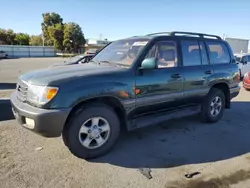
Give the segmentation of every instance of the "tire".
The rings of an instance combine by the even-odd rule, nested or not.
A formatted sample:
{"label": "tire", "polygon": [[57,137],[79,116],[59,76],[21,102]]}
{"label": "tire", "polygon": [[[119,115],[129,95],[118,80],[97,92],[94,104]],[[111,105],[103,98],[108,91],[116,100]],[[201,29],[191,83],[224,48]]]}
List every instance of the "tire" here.
{"label": "tire", "polygon": [[[210,90],[202,104],[201,111],[201,119],[203,122],[212,123],[219,121],[222,117],[224,112],[225,106],[225,95],[222,90],[215,88],[211,88],[211,90]],[[213,115],[212,113],[212,106],[211,108],[212,102],[215,102],[216,98],[219,98],[221,102],[221,107],[218,114],[217,113],[216,114],[214,109],[214,113]]]}
{"label": "tire", "polygon": [[[92,104],[85,108],[77,114],[73,115],[71,119],[64,130],[62,134],[63,140],[65,144],[74,156],[84,159],[89,159],[98,157],[103,155],[113,148],[119,136],[120,132],[120,121],[117,116],[113,109],[105,105],[101,104]],[[92,124],[93,120],[99,118],[98,122],[100,123],[100,127],[99,124],[95,130],[100,130],[103,126],[108,124],[110,129],[106,132],[97,134],[100,136],[92,135],[95,126]],[[103,144],[97,147],[92,145],[98,145],[97,139],[92,138],[102,137],[103,140],[107,139]],[[84,141],[90,139],[90,137],[92,141],[90,142],[88,147],[84,146]],[[79,134],[81,127],[84,127],[84,133]],[[89,132],[92,128],[92,133],[85,133],[86,132],[86,128]],[[106,133],[106,138],[100,135],[105,135]],[[101,124],[104,122],[104,124],[102,125]],[[88,123],[88,128],[87,126]]]}

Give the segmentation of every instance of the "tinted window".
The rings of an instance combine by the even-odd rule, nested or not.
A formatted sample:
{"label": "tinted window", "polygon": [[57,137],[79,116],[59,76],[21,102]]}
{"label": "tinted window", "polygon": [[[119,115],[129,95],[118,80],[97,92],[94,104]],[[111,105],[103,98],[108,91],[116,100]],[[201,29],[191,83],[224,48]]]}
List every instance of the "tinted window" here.
{"label": "tinted window", "polygon": [[199,41],[200,46],[202,61],[202,65],[206,65],[209,64],[208,58],[205,46],[205,43],[201,41],[200,43]]}
{"label": "tinted window", "polygon": [[164,68],[173,67],[177,66],[177,47],[176,42],[172,41],[158,41],[160,42],[156,42],[152,48],[149,51],[146,56],[146,58],[150,57],[154,57],[158,59],[158,68]]}
{"label": "tinted window", "polygon": [[246,61],[250,62],[250,56],[248,56],[248,60]]}
{"label": "tinted window", "polygon": [[244,62],[248,61],[248,56],[243,56],[242,58],[242,62]]}
{"label": "tinted window", "polygon": [[201,59],[199,47],[198,41],[189,40],[191,41],[185,40],[187,41],[182,41],[182,48],[183,62],[183,66],[192,66],[201,65]]}
{"label": "tinted window", "polygon": [[217,64],[225,64],[230,62],[230,56],[227,48],[225,44],[223,43],[218,42],[214,41],[209,41],[207,42],[209,53],[210,59],[212,63]]}

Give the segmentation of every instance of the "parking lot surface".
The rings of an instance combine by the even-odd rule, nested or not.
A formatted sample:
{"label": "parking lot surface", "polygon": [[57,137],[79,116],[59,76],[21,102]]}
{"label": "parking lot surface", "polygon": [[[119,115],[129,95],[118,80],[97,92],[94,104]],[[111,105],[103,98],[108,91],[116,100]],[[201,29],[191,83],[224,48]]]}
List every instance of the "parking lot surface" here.
{"label": "parking lot surface", "polygon": [[[165,122],[160,125],[145,128],[132,132],[123,132],[115,148],[105,156],[89,161],[76,158],[70,153],[64,145],[61,138],[43,138],[19,126],[13,118],[8,98],[9,94],[8,90],[14,89],[17,78],[20,74],[34,69],[47,67],[51,64],[64,60],[59,58],[22,58],[16,59],[0,60],[0,96],[6,96],[0,102],[0,188],[7,188],[18,187],[22,188],[31,187],[57,188],[68,187],[80,188],[87,187],[105,187],[120,188],[125,187],[148,188],[156,187],[163,188],[225,188],[229,187],[240,188],[248,188],[250,181],[250,126],[249,122],[250,106],[250,92],[241,89],[239,96],[233,100],[231,110],[226,110],[222,120],[214,124],[205,124],[200,122],[197,116]],[[191,179],[184,176],[188,174],[194,175]]]}

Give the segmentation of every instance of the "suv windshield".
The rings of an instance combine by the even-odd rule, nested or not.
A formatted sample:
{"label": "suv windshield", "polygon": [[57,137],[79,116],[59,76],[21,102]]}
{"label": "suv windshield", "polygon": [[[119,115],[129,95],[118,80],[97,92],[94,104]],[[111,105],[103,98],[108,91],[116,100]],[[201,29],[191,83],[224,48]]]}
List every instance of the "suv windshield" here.
{"label": "suv windshield", "polygon": [[128,67],[133,63],[135,59],[143,48],[147,44],[148,40],[142,39],[129,39],[125,40],[121,40],[113,42],[97,54],[92,60],[98,62],[105,62],[113,64],[122,65]]}

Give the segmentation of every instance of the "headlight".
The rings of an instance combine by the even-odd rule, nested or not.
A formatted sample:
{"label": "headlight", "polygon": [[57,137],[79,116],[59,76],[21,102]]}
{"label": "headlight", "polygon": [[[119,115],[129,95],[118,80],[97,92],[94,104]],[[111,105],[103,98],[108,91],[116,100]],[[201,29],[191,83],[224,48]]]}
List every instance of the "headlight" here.
{"label": "headlight", "polygon": [[56,87],[42,86],[29,85],[28,88],[27,96],[27,100],[33,103],[40,104],[40,105],[44,104],[48,102],[52,99],[54,98],[57,93],[59,88]]}

